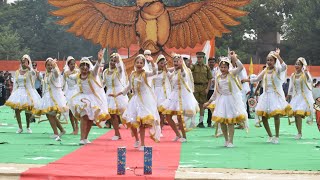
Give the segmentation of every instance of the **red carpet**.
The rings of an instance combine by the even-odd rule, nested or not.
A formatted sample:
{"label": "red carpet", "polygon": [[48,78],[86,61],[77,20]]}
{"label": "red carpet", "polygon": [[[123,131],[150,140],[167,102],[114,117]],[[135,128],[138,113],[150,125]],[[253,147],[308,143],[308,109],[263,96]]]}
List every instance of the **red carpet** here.
{"label": "red carpet", "polygon": [[[165,137],[162,138],[160,143],[154,143],[148,136],[146,139],[146,145],[153,147],[153,175],[143,175],[143,152],[141,152],[137,149],[133,148],[134,140],[131,136],[130,131],[125,129],[121,129],[122,140],[116,141],[112,141],[110,140],[114,133],[114,131],[110,131],[97,139],[90,144],[86,145],[56,161],[40,168],[32,168],[21,174],[21,180],[48,179],[53,180],[64,179],[62,180],[86,179],[131,179],[174,179],[176,169],[178,168],[180,157],[180,149],[181,145],[180,143],[171,141],[175,136],[170,127],[164,127],[164,131],[163,133]],[[126,166],[132,170],[127,170],[125,175],[117,175],[117,148],[123,146],[127,146],[127,162]]]}

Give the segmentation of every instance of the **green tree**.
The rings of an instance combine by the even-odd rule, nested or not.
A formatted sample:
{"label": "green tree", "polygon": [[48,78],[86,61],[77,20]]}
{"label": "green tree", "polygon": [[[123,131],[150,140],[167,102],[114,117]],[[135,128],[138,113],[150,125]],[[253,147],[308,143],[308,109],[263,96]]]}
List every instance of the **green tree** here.
{"label": "green tree", "polygon": [[24,46],[30,48],[30,55],[35,59],[45,59],[50,56],[61,59],[69,55],[73,55],[77,59],[83,56],[95,55],[99,47],[86,40],[76,37],[72,34],[66,32],[67,28],[55,24],[58,18],[50,15],[49,13],[54,7],[50,6],[47,1],[41,0],[25,0],[23,1],[19,1],[11,5],[7,5],[0,7],[0,26],[11,26],[21,38],[20,43]]}
{"label": "green tree", "polygon": [[320,30],[320,14],[319,16],[320,8],[320,0],[304,1],[298,0],[291,13],[291,17],[287,21],[288,26],[287,27],[287,32],[285,38],[287,39],[286,43],[289,48],[289,57],[293,64],[298,57],[305,57],[308,62],[312,65],[320,65],[320,60],[319,56],[320,48],[320,36],[319,38]]}
{"label": "green tree", "polygon": [[29,49],[22,47],[21,43],[21,39],[18,33],[14,31],[8,26],[1,26],[0,29],[0,59],[4,59],[13,60],[21,58],[23,54],[27,54],[29,53]]}
{"label": "green tree", "polygon": [[[257,51],[266,51],[260,55],[256,58],[254,63],[264,63],[266,54],[270,50],[259,49],[259,46],[264,43],[262,39],[264,39],[265,34],[270,32],[274,33],[278,32],[285,35],[286,29],[284,28],[285,20],[290,17],[290,13],[294,5],[294,0],[290,1],[280,0],[256,0],[250,2],[252,3],[242,8],[248,12],[249,12],[248,16],[242,17],[238,19],[241,23],[239,26],[233,27],[228,28],[233,32],[229,34],[224,34],[222,38],[216,38],[216,52],[217,56],[226,55],[228,46],[231,50],[236,50],[241,58],[245,63],[249,63],[251,57],[257,54]],[[281,45],[280,48],[289,48],[285,45]],[[285,49],[283,54],[286,58],[287,51]],[[251,38],[247,38],[250,34]],[[277,47],[277,44],[272,45]]]}

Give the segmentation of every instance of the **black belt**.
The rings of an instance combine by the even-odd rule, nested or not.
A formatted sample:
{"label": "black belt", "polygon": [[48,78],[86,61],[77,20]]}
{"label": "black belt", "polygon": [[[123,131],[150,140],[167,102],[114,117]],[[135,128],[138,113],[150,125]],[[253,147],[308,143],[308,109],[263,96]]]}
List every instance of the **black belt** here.
{"label": "black belt", "polygon": [[207,85],[209,83],[193,83],[196,85]]}

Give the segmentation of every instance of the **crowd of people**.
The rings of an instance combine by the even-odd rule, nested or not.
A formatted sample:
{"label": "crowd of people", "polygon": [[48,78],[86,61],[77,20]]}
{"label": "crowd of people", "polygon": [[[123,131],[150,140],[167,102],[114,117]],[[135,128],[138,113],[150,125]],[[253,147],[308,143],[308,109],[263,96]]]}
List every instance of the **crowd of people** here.
{"label": "crowd of people", "polygon": [[[6,105],[14,109],[19,128],[15,133],[23,133],[20,111],[25,111],[27,129],[27,133],[32,133],[30,124],[36,116],[46,115],[53,131],[52,138],[59,142],[66,132],[61,124],[61,120],[70,120],[73,130],[72,134],[77,135],[80,127],[80,146],[91,143],[88,138],[92,125],[102,127],[111,123],[115,131],[112,140],[116,141],[122,139],[118,125],[122,124],[130,130],[135,140],[134,147],[143,150],[145,145],[145,134],[148,129],[150,136],[155,142],[159,142],[162,136],[162,129],[165,124],[169,125],[176,135],[172,141],[187,142],[187,132],[194,128],[205,128],[204,119],[205,109],[208,109],[207,127],[216,126],[216,136],[224,135],[225,141],[224,146],[230,148],[234,147],[234,138],[235,128],[249,130],[249,118],[255,118],[256,127],[261,127],[261,121],[268,135],[267,142],[277,144],[279,143],[280,116],[294,116],[298,133],[294,139],[302,139],[302,119],[309,117],[308,123],[312,122],[314,111],[313,107],[314,101],[318,96],[313,93],[313,89],[318,87],[320,83],[314,81],[307,67],[307,61],[303,58],[298,58],[295,65],[295,72],[287,79],[287,66],[280,56],[280,48],[270,52],[266,59],[266,65],[260,74],[248,76],[244,67],[235,51],[229,52],[227,57],[213,58],[208,58],[208,66],[205,62],[205,52],[196,52],[197,61],[194,65],[189,58],[178,54],[172,55],[173,67],[168,67],[166,56],[160,55],[154,60],[149,49],[134,58],[134,70],[129,76],[119,53],[110,53],[110,60],[106,69],[103,63],[104,51],[100,50],[94,66],[89,58],[85,57],[81,59],[78,67],[76,61],[72,56],[68,57],[64,68],[60,71],[54,58],[47,58],[45,62],[46,71],[42,73],[37,70],[37,63],[31,61],[30,55],[24,55],[21,60],[21,65],[11,79],[10,74],[0,75],[1,98]],[[256,117],[252,117],[248,99],[253,99],[258,102],[254,109]],[[271,131],[268,118],[274,118],[275,126],[275,137]],[[198,124],[195,118],[198,113],[200,114]]]}
{"label": "crowd of people", "polygon": [[0,71],[0,106],[2,106],[8,98],[10,95],[12,91],[13,87],[13,78],[10,72],[6,71],[7,72]]}

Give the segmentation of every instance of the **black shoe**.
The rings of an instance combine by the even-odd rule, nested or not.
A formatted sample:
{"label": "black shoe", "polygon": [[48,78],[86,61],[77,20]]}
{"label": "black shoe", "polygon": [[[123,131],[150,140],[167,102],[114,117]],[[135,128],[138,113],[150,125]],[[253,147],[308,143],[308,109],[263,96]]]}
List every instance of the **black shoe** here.
{"label": "black shoe", "polygon": [[200,123],[196,126],[199,128],[205,128],[204,124],[202,123]]}
{"label": "black shoe", "polygon": [[208,124],[207,127],[212,127],[212,124]]}
{"label": "black shoe", "polygon": [[111,124],[108,120],[105,124],[105,128],[111,128]]}

